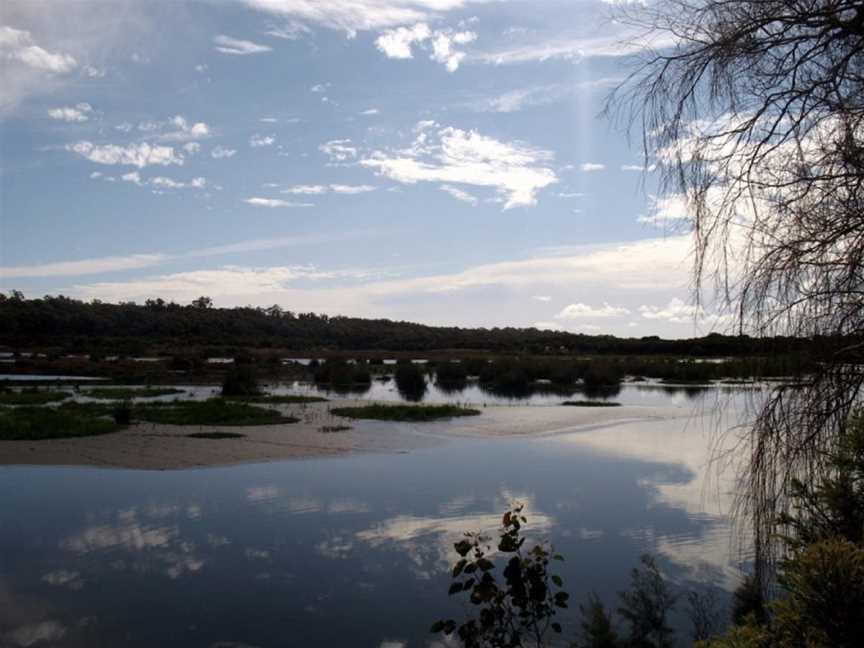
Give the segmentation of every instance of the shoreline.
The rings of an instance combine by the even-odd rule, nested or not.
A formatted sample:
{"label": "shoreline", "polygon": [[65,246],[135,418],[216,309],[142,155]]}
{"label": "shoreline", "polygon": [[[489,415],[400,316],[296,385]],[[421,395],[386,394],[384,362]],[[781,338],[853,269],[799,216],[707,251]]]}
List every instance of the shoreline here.
{"label": "shoreline", "polygon": [[[464,438],[483,438],[492,439],[545,437],[642,420],[674,419],[687,414],[685,409],[669,407],[626,406],[612,408],[578,408],[562,406],[486,406],[479,416],[430,422],[412,423],[346,419],[329,413],[331,408],[361,405],[371,402],[345,399],[311,404],[278,406],[279,412],[302,419],[297,423],[254,426],[177,425],[136,423],[123,430],[105,435],[34,441],[0,441],[0,466],[25,465],[81,466],[146,470],[177,470],[301,459],[346,456],[359,453],[400,453],[439,445]],[[189,438],[189,433],[230,432],[244,434],[242,438],[218,439]],[[321,427],[348,424],[352,429],[338,432],[323,432]]]}

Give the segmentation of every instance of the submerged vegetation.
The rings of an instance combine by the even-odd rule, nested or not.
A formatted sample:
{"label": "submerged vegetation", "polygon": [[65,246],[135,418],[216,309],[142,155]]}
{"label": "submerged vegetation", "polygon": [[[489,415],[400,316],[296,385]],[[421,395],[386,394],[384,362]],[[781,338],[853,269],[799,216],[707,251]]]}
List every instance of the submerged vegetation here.
{"label": "submerged vegetation", "polygon": [[397,405],[374,404],[365,406],[334,408],[330,411],[334,415],[357,419],[370,419],[388,421],[413,422],[430,421],[458,417],[480,415],[479,410],[453,405]]}
{"label": "submerged vegetation", "polygon": [[25,406],[13,408],[0,408],[0,440],[39,440],[78,437],[107,434],[118,430],[123,427],[111,420],[83,410],[73,410],[68,408],[40,407]]}
{"label": "submerged vegetation", "polygon": [[123,400],[135,398],[152,398],[170,395],[182,394],[185,390],[168,387],[122,388],[124,387],[106,387],[102,388],[87,389],[81,393],[86,396],[91,398],[109,400]]}

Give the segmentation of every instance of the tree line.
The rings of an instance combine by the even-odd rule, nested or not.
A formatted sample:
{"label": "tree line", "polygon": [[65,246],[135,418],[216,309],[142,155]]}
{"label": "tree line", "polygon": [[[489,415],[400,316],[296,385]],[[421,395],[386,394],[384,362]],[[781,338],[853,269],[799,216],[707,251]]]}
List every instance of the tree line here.
{"label": "tree line", "polygon": [[544,354],[678,355],[699,357],[764,355],[822,350],[837,346],[837,341],[829,338],[767,337],[755,338],[744,335],[709,334],[705,337],[669,340],[654,336],[631,338],[512,327],[476,328],[429,326],[412,322],[296,312],[276,306],[266,307],[215,308],[209,298],[202,297],[185,306],[160,299],[147,299],[146,304],[87,302],[59,295],[28,300],[15,290],[9,295],[0,294],[0,344],[13,348],[56,346],[78,351],[117,350],[133,344],[139,347],[239,346],[257,348],[277,348],[305,351],[375,350],[427,352],[452,350]]}

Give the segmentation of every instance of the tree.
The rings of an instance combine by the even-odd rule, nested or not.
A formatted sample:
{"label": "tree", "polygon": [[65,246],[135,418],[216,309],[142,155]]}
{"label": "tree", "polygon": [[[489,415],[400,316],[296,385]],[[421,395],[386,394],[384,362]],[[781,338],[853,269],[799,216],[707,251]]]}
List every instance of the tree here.
{"label": "tree", "polygon": [[191,307],[199,309],[207,309],[212,308],[213,304],[212,298],[205,296],[201,296],[191,302]]}
{"label": "tree", "polygon": [[864,5],[858,0],[667,0],[644,9],[632,4],[620,17],[673,45],[645,55],[631,77],[611,98],[610,111],[642,125],[644,150],[650,164],[656,164],[666,196],[685,202],[691,215],[694,240],[694,284],[696,301],[714,300],[734,318],[739,332],[762,336],[779,333],[819,339],[830,354],[826,362],[794,389],[778,387],[760,410],[752,432],[741,512],[751,518],[754,531],[758,577],[763,584],[783,546],[775,533],[777,516],[790,508],[792,485],[825,472],[826,453],[846,435],[848,417],[864,386],[864,112]]}

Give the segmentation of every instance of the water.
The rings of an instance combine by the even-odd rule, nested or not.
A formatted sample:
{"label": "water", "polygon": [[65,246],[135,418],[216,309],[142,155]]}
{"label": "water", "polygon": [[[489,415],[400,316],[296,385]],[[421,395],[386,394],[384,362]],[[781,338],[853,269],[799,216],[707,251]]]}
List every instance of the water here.
{"label": "water", "polygon": [[[462,389],[449,389],[440,387],[433,382],[427,382],[427,389],[418,402],[427,403],[466,403],[478,405],[532,405],[541,406],[558,405],[567,400],[604,400],[629,405],[644,405],[649,406],[664,405],[687,406],[694,403],[700,403],[706,398],[722,397],[753,393],[761,386],[700,386],[664,385],[653,383],[628,383],[592,394],[576,387],[563,390],[549,385],[540,385],[527,392],[517,395],[498,394],[474,381],[468,381]],[[374,378],[370,385],[359,385],[335,389],[299,381],[265,386],[268,391],[280,394],[294,393],[335,398],[346,397],[388,402],[405,402],[406,400],[397,388],[394,380],[382,381]]]}
{"label": "water", "polygon": [[[622,424],[539,439],[455,439],[405,454],[383,454],[168,472],[46,467],[0,467],[0,645],[35,645],[34,636],[53,646],[369,646],[429,646],[431,621],[462,610],[447,594],[453,543],[464,530],[494,529],[510,500],[526,502],[533,535],[549,538],[567,559],[560,572],[576,602],[593,590],[614,608],[616,592],[627,586],[630,570],[644,551],[655,553],[665,574],[678,588],[712,586],[726,592],[735,585],[739,558],[729,540],[729,481],[713,479],[707,463],[714,422],[709,418],[685,418]],[[577,620],[575,606],[561,618],[571,637]]]}

